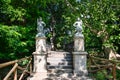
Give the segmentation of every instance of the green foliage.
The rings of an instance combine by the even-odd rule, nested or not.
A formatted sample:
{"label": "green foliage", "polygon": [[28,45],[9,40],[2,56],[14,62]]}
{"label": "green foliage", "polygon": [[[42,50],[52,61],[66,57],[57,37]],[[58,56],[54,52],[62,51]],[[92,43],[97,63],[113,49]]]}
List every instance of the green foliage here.
{"label": "green foliage", "polygon": [[113,79],[113,77],[109,71],[105,70],[100,70],[102,71],[98,71],[95,73],[89,74],[89,75],[97,80],[108,80]]}
{"label": "green foliage", "polygon": [[[7,58],[9,59],[11,58],[13,59],[22,57],[26,55],[27,55],[28,52],[29,54],[29,50],[28,46],[33,46],[33,41],[29,40],[31,41],[27,40],[28,36],[27,38],[25,35],[29,35],[28,34],[30,30],[31,29],[25,28],[21,28],[23,27],[19,28],[18,26],[12,26],[0,25],[0,42],[1,40],[0,44],[3,46],[0,46],[0,52],[1,50],[0,56],[1,54],[0,58],[2,59],[4,58],[8,59]],[[32,38],[28,38],[30,39],[32,39]]]}
{"label": "green foliage", "polygon": [[[120,30],[119,28],[120,20],[119,16],[120,12],[120,4],[119,0],[111,0],[113,1],[107,0],[96,0],[92,1],[88,0],[81,0],[80,2],[76,2],[76,0],[0,0],[0,6],[1,4],[0,11],[0,45],[4,45],[0,47],[0,58],[10,58],[8,59],[22,57],[27,55],[31,55],[31,53],[35,50],[34,48],[35,42],[34,38],[36,33],[36,20],[40,15],[48,26],[45,27],[50,29],[50,27],[54,25],[52,25],[52,20],[54,17],[55,23],[54,29],[55,31],[55,38],[54,42],[56,47],[59,48],[63,48],[63,44],[66,44],[72,42],[75,31],[74,30],[73,24],[76,20],[77,16],[81,18],[83,22],[83,33],[85,36],[85,42],[86,50],[90,52],[91,53],[100,53],[104,51],[104,49],[108,48],[112,48],[113,49],[119,53],[120,49],[119,44],[120,46]],[[49,38],[53,35],[49,33],[47,35],[49,42]]]}
{"label": "green foliage", "polygon": [[119,80],[120,78],[120,70],[117,70],[116,72],[116,76],[117,80]]}
{"label": "green foliage", "polygon": [[97,72],[96,79],[99,80],[105,80],[105,77],[103,73],[101,72]]}
{"label": "green foliage", "polygon": [[80,12],[75,14],[78,14],[79,16],[82,15],[81,18],[83,20],[84,26],[84,31],[86,42],[86,49],[92,48],[91,50],[95,52],[96,52],[96,49],[94,51],[94,48],[97,48],[97,50],[100,50],[101,51],[107,48],[110,48],[114,50],[119,52],[120,48],[118,45],[119,45],[120,39],[118,39],[119,37],[120,30],[119,28],[120,24],[119,20],[119,15],[118,15],[120,12],[119,8],[120,2],[117,0],[111,0],[113,1],[106,0],[102,0],[100,1],[97,0],[93,1],[82,1],[73,7],[77,8],[76,9],[76,12]]}
{"label": "green foliage", "polygon": [[23,66],[27,65],[29,61],[29,60],[26,59],[26,60],[21,61],[19,64]]}
{"label": "green foliage", "polygon": [[5,20],[8,20],[12,22],[15,21],[23,21],[23,16],[25,16],[26,12],[26,10],[21,7],[17,7],[17,8],[12,5],[11,6],[12,0],[1,0],[1,14],[3,14],[5,15],[1,18],[4,20],[7,22],[9,22]]}

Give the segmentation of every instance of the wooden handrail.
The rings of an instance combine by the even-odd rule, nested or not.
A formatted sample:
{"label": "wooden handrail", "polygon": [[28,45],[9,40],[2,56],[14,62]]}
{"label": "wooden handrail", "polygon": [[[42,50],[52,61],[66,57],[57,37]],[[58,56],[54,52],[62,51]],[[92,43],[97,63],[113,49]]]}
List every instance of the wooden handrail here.
{"label": "wooden handrail", "polygon": [[29,57],[24,58],[17,60],[11,61],[3,63],[0,64],[0,68],[2,68],[16,63],[23,60],[31,58],[31,56]]}
{"label": "wooden handrail", "polygon": [[1,68],[14,64],[18,62],[18,60],[13,60],[15,61],[12,61],[0,64],[0,68]]}
{"label": "wooden handrail", "polygon": [[[103,66],[103,68],[99,68],[95,70],[88,70],[88,72],[95,72],[103,70],[107,68],[108,68],[112,67],[113,69],[113,65],[105,65],[107,66]],[[96,67],[97,67],[97,66],[96,65]],[[102,66],[101,65],[101,67],[102,67]]]}
{"label": "wooden handrail", "polygon": [[19,79],[20,80],[22,80],[23,77],[30,64],[32,60],[31,58],[25,69],[21,75]]}
{"label": "wooden handrail", "polygon": [[[114,66],[112,64],[109,64],[109,65],[98,65],[99,67]],[[97,66],[94,65],[90,66],[91,68],[97,68]],[[89,67],[89,66],[88,67]]]}
{"label": "wooden handrail", "polygon": [[[25,69],[19,66],[17,68],[20,70],[24,71]],[[29,74],[30,74],[30,72],[26,70],[25,72]]]}
{"label": "wooden handrail", "polygon": [[[113,80],[116,80],[116,63],[120,63],[120,61],[115,61],[101,58],[93,57],[94,56],[89,56],[92,61],[96,66],[97,68],[98,66],[98,69],[96,70],[89,70],[89,72],[96,72],[107,68],[111,67],[112,69]],[[99,67],[102,67],[98,65],[92,60],[94,59],[104,61],[112,63],[113,64],[105,66],[102,68]],[[103,72],[103,74],[104,74],[104,73]],[[105,76],[106,76],[106,75],[105,74]]]}
{"label": "wooden handrail", "polygon": [[[99,66],[93,59],[90,55],[91,62],[92,62],[97,66],[99,70],[103,69],[100,67]],[[101,72],[106,76],[106,75],[102,70]]]}
{"label": "wooden handrail", "polygon": [[[4,63],[0,64],[0,68],[1,68],[11,65],[15,64],[13,67],[5,77],[3,80],[8,80],[8,79],[13,72],[14,72],[14,80],[17,80],[17,68],[23,71],[23,72],[20,77],[19,80],[21,80],[23,77],[25,73],[29,73],[30,74],[32,68],[30,66],[30,71],[27,70],[30,65],[32,58],[30,57],[25,57],[27,58],[23,58],[18,60],[11,61]],[[88,72],[95,72],[103,70],[107,68],[112,68],[113,80],[116,80],[116,63],[120,63],[120,61],[115,61],[101,58],[93,57],[94,56],[89,56],[91,61],[97,66],[90,66],[88,67],[93,68],[97,67],[97,69],[95,70],[88,70]],[[17,62],[24,60],[26,59],[29,59],[30,60],[26,67],[27,68],[23,68],[19,66],[18,66]],[[98,60],[109,62],[111,63],[107,65],[100,65],[96,63],[93,59]],[[103,74],[105,73],[103,72],[102,72]]]}
{"label": "wooden handrail", "polygon": [[13,67],[5,77],[3,80],[8,80],[9,76],[14,72],[18,65],[17,62]]}
{"label": "wooden handrail", "polygon": [[120,63],[120,61],[109,60],[107,59],[95,57],[89,55],[89,57],[93,58],[94,59],[101,60],[113,63],[113,64]]}

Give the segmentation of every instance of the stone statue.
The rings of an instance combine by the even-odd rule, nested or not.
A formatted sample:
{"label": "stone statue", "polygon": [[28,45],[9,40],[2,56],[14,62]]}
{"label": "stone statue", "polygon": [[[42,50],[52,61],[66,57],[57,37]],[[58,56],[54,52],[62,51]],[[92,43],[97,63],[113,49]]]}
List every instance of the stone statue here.
{"label": "stone statue", "polygon": [[45,37],[44,30],[44,26],[45,26],[47,25],[43,22],[41,16],[38,20],[37,18],[37,32],[38,32],[36,36],[37,37]]}
{"label": "stone statue", "polygon": [[77,18],[77,21],[72,25],[75,27],[76,31],[75,36],[78,37],[83,37],[82,30],[82,20],[79,18]]}

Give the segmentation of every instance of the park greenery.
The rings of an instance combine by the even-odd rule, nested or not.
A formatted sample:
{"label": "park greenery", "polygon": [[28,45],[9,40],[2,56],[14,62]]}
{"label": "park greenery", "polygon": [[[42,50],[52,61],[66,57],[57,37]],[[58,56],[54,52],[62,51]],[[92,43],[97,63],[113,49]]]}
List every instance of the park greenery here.
{"label": "park greenery", "polygon": [[68,44],[72,42],[73,42],[74,33],[75,31],[73,25],[73,24],[79,16],[82,19],[83,23],[83,33],[85,37],[85,48],[88,53],[106,58],[108,58],[110,53],[120,53],[120,46],[119,48],[120,42],[120,1],[118,0],[0,0],[0,52],[0,58],[2,61],[7,60],[16,59],[27,56],[31,55],[35,50],[35,36],[37,32],[36,29],[37,25],[37,18],[42,17],[44,22],[46,23],[45,31],[47,38],[47,42],[50,43],[50,38],[54,36],[54,44],[56,49],[64,49],[64,44]]}

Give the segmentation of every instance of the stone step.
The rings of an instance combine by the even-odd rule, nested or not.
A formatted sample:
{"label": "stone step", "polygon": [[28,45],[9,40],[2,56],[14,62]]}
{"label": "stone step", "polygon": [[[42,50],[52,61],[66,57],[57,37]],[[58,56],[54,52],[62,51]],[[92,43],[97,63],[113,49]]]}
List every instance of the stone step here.
{"label": "stone step", "polygon": [[47,65],[73,65],[73,62],[63,62],[54,61],[50,62],[47,62]]}
{"label": "stone step", "polygon": [[53,58],[48,57],[47,60],[47,62],[73,62],[73,59],[71,58],[63,58],[51,57]]}
{"label": "stone step", "polygon": [[72,69],[74,67],[71,65],[67,65],[69,66],[63,65],[47,65],[47,69]]}
{"label": "stone step", "polygon": [[47,61],[72,61],[72,58],[56,58],[52,57],[54,58],[47,58]]}
{"label": "stone step", "polygon": [[67,56],[60,55],[56,56],[47,56],[47,58],[73,58],[71,55]]}
{"label": "stone step", "polygon": [[56,76],[52,74],[53,75],[49,74],[51,76],[45,79],[46,80],[95,80],[97,79],[93,79],[89,77],[85,76],[80,77],[76,76],[72,75],[74,76],[72,76],[68,74],[64,73],[64,74],[59,75],[61,76]]}
{"label": "stone step", "polygon": [[48,77],[47,74],[48,73],[31,73],[31,76],[26,79],[29,80],[42,80]]}
{"label": "stone step", "polygon": [[57,70],[62,70],[64,72],[72,73],[73,68],[72,64],[73,66],[73,61],[72,54],[68,52],[64,52],[56,51],[58,52],[54,51],[50,51],[49,53],[48,51],[47,60],[47,67],[48,71],[54,70],[52,71]]}
{"label": "stone step", "polygon": [[73,56],[68,54],[68,55],[57,54],[50,54],[52,55],[47,55],[47,57],[63,57],[61,58],[67,57],[71,57]]}
{"label": "stone step", "polygon": [[73,73],[73,70],[71,69],[59,69],[61,70],[53,69],[48,69],[47,73],[48,71],[48,74],[53,73],[57,73],[57,71],[60,71],[66,73]]}
{"label": "stone step", "polygon": [[73,65],[73,62],[71,61],[63,61],[57,60],[53,60],[51,61],[47,61],[48,66],[49,65],[53,64],[54,66],[54,64],[57,65]]}
{"label": "stone step", "polygon": [[72,54],[68,52],[58,51],[48,51],[48,54],[61,54],[65,55],[68,54]]}
{"label": "stone step", "polygon": [[64,52],[54,51],[50,51],[46,53],[50,54],[48,55],[52,54],[56,54],[67,55],[72,55],[72,53],[68,52]]}
{"label": "stone step", "polygon": [[27,80],[96,80],[94,79],[93,79],[88,76],[82,75],[84,76],[77,76],[72,73],[72,70],[68,69],[66,69],[66,72],[64,72],[65,70],[64,71],[60,70],[55,70],[55,72],[48,72],[47,74],[45,73],[36,73],[30,74],[32,75],[28,77]]}

